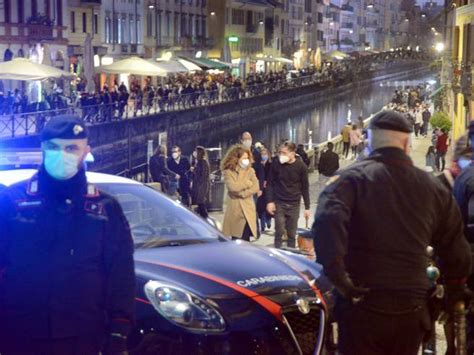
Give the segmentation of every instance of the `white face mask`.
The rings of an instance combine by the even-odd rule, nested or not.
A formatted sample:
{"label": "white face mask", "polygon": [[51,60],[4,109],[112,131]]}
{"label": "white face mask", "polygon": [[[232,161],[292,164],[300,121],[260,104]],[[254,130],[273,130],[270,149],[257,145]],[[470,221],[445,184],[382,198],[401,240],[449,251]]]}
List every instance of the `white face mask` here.
{"label": "white face mask", "polygon": [[175,161],[176,160],[180,157],[180,154],[176,152],[172,153],[172,157]]}
{"label": "white face mask", "polygon": [[244,159],[239,162],[240,167],[244,169],[248,167],[250,164],[250,160],[248,159]]}
{"label": "white face mask", "polygon": [[471,164],[471,160],[469,159],[464,158],[460,158],[459,160],[458,158],[457,164],[460,168],[462,170],[470,166]]}
{"label": "white face mask", "polygon": [[66,180],[71,178],[76,175],[79,169],[79,165],[80,159],[77,155],[57,150],[44,150],[44,164],[45,168],[49,175],[58,180]]}
{"label": "white face mask", "polygon": [[284,155],[279,155],[279,160],[281,164],[285,164],[289,162],[290,160],[290,158],[288,156]]}
{"label": "white face mask", "polygon": [[193,155],[194,158],[197,158],[197,153],[195,150],[192,155]]}
{"label": "white face mask", "polygon": [[242,141],[242,145],[247,149],[250,149],[252,145],[252,140],[247,139]]}

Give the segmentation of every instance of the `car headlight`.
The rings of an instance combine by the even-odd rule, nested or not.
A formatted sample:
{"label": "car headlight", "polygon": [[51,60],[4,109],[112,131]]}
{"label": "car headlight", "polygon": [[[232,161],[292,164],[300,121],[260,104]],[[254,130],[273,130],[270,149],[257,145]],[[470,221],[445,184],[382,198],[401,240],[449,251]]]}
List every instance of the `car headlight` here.
{"label": "car headlight", "polygon": [[192,331],[203,332],[220,332],[225,330],[225,321],[219,312],[208,302],[187,291],[175,286],[155,281],[149,281],[144,285],[144,290],[147,297],[157,311],[165,318],[175,324]]}

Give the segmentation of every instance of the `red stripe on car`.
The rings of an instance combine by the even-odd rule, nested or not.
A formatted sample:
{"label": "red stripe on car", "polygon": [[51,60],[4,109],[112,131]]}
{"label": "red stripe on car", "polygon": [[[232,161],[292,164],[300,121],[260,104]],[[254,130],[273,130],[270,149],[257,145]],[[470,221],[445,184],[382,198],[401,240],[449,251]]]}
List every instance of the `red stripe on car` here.
{"label": "red stripe on car", "polygon": [[153,264],[180,271],[195,275],[215,282],[222,285],[230,288],[252,299],[261,306],[272,314],[276,318],[280,321],[283,321],[281,309],[281,306],[276,303],[253,291],[246,288],[240,286],[234,283],[209,274],[194,270],[186,268],[168,264],[153,261],[149,261],[139,260],[142,262]]}

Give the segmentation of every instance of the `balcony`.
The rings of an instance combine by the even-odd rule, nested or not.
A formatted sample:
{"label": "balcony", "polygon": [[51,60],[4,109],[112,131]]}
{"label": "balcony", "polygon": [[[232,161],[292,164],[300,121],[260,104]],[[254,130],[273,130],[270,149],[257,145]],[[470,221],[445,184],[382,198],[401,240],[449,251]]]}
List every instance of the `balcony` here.
{"label": "balcony", "polygon": [[354,26],[353,23],[346,23],[342,22],[340,28],[343,29],[353,29]]}
{"label": "balcony", "polygon": [[342,11],[353,12],[354,12],[354,7],[351,6],[346,4],[347,5],[343,5],[341,8]]}
{"label": "balcony", "polygon": [[28,33],[28,38],[35,41],[48,40],[52,40],[54,39],[53,32],[53,26],[51,25],[35,24],[29,24],[27,25]]}
{"label": "balcony", "polygon": [[258,27],[257,25],[252,23],[248,23],[246,26],[246,32],[249,33],[256,33],[258,31]]}
{"label": "balcony", "polygon": [[193,47],[204,48],[212,48],[214,45],[214,40],[211,38],[209,38],[201,36],[196,36],[198,37],[192,37],[192,45]]}

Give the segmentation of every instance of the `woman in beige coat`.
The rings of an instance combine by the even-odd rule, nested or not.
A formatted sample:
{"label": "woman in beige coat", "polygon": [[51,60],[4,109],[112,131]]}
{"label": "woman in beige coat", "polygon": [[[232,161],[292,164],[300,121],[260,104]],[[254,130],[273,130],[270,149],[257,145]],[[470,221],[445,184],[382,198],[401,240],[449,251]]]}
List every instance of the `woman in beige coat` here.
{"label": "woman in beige coat", "polygon": [[249,241],[251,236],[257,236],[256,212],[256,208],[253,196],[259,191],[259,184],[255,172],[251,166],[253,161],[251,151],[240,145],[236,145],[230,148],[226,156],[223,160],[221,166],[228,194],[225,206],[226,206],[223,225],[223,232],[225,235],[239,238]]}

